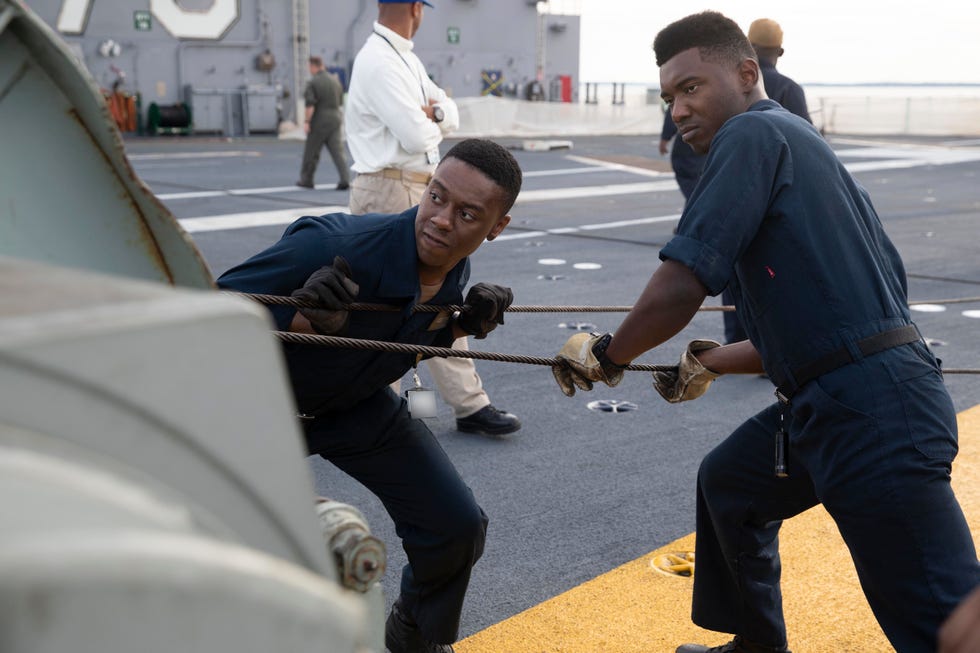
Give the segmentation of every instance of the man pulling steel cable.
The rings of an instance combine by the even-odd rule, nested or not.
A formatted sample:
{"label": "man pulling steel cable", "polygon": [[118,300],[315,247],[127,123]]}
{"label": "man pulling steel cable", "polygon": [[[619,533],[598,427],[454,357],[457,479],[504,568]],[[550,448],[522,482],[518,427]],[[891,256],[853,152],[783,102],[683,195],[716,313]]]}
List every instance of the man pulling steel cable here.
{"label": "man pulling steel cable", "polygon": [[[449,347],[454,340],[467,334],[482,338],[504,322],[503,313],[513,299],[510,288],[484,283],[474,285],[462,300],[470,269],[469,256],[486,240],[494,240],[510,222],[509,212],[520,190],[523,175],[512,154],[492,141],[472,139],[455,144],[437,167],[420,204],[400,214],[356,216],[341,214],[301,218],[287,228],[280,241],[219,277],[218,286],[243,292],[284,295],[320,302],[325,308],[270,307],[279,330]],[[415,354],[328,348],[292,343],[284,345],[285,357],[309,452],[324,457],[378,495],[394,522],[409,561],[402,573],[401,590],[386,624],[386,644],[391,653],[449,653],[457,637],[461,611],[472,567],[482,555],[488,519],[425,423],[410,413],[410,405],[388,386],[419,362]],[[351,301],[403,305],[401,312],[347,311]],[[465,304],[459,315],[411,311],[419,303],[447,306]]]}
{"label": "man pulling steel cable", "polygon": [[957,451],[956,415],[938,363],[911,323],[903,262],[884,230],[866,191],[854,180],[814,127],[766,97],[756,53],[736,23],[716,12],[707,12],[683,18],[660,31],[654,43],[662,91],[683,140],[708,158],[674,236],[660,252],[662,262],[614,336],[575,335],[560,352],[554,374],[566,395],[600,382],[615,385],[622,376],[621,365],[670,339],[688,324],[705,298],[730,287],[749,339],[729,346],[698,340],[687,347],[675,371],[655,373],[656,390],[671,403],[700,397],[719,374],[766,372],[777,385],[779,400],[738,427],[702,460],[697,481],[696,560],[692,616],[697,625],[736,636],[721,646],[681,645],[677,653],[777,653],[789,651],[781,601],[778,533],[783,520],[823,503],[848,546],[868,602],[888,639],[899,653],[935,652],[940,624],[980,581],[980,568],[971,534],[950,484],[950,468]]}

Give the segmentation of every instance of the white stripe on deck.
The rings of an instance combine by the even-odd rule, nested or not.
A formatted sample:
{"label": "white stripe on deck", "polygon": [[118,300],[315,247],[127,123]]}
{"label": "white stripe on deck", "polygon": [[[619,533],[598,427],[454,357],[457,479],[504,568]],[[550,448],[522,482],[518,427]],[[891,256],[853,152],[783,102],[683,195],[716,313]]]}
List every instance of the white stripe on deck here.
{"label": "white stripe on deck", "polygon": [[[660,177],[658,181],[540,189],[522,191],[517,200],[518,204],[591,198],[609,196],[678,191],[677,185],[672,175],[583,157],[567,156],[570,160],[591,164],[587,167],[527,172],[526,177],[609,171],[622,171],[648,177]],[[872,160],[845,163],[845,167],[852,173],[905,169],[929,165],[946,165],[980,160],[980,149],[954,149],[920,146],[907,148],[895,147],[877,147],[848,149],[838,152],[838,156],[845,158],[859,157]],[[304,215],[321,215],[333,212],[348,212],[347,205],[329,205],[254,212],[195,217],[180,220],[181,225],[189,232],[218,231],[288,224]],[[678,214],[596,224],[508,234],[501,236],[500,240],[536,237],[552,234],[625,227],[679,219]],[[294,192],[298,189],[293,186],[161,194],[156,197],[162,200],[193,199],[212,197]],[[332,190],[333,184],[324,184],[316,188]]]}
{"label": "white stripe on deck", "polygon": [[581,232],[628,227],[640,225],[667,222],[675,222],[680,219],[680,214],[670,214],[672,215],[657,216],[627,220],[620,220],[603,223],[598,223],[569,227],[513,233],[504,233],[496,238],[495,242],[500,241],[521,239]]}
{"label": "white stripe on deck", "polygon": [[179,223],[188,233],[229,230],[290,224],[302,216],[315,216],[348,211],[348,206],[333,205],[329,206],[283,209],[279,210],[218,215],[180,219]]}
{"label": "white stripe on deck", "polygon": [[220,151],[218,152],[188,152],[128,154],[128,159],[132,161],[163,160],[190,159],[223,158],[260,157],[261,153],[257,151]]}

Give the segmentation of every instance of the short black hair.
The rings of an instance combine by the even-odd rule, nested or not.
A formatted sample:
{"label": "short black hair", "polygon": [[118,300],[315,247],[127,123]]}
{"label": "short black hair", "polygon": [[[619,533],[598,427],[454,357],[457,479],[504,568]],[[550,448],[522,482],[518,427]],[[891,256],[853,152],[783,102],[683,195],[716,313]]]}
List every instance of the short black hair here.
{"label": "short black hair", "polygon": [[466,139],[455,144],[442,159],[456,158],[479,170],[502,189],[505,203],[504,214],[509,212],[516,200],[521,188],[523,178],[521,169],[514,156],[505,148],[491,140],[483,139]]}
{"label": "short black hair", "polygon": [[653,43],[657,66],[661,66],[679,53],[692,48],[698,48],[702,59],[718,62],[726,62],[737,65],[746,59],[758,60],[756,53],[746,36],[735,22],[720,13],[712,11],[707,11],[691,15],[672,23],[659,32]]}

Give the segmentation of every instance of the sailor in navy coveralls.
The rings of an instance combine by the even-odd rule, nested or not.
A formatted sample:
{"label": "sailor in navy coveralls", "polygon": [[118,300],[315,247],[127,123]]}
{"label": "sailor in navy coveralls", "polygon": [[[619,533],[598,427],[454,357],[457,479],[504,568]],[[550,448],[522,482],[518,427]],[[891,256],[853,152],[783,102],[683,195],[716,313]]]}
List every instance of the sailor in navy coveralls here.
{"label": "sailor in navy coveralls", "polygon": [[950,485],[951,464],[957,452],[956,416],[938,364],[909,318],[904,268],[869,199],[812,125],[766,98],[754,52],[734,21],[709,11],[668,25],[654,41],[663,92],[683,140],[709,156],[673,239],[659,252],[662,262],[622,326],[611,336],[576,335],[562,350],[554,373],[566,394],[600,381],[618,383],[622,364],[668,340],[689,322],[706,296],[731,288],[749,340],[722,347],[711,341],[692,341],[675,370],[655,374],[656,389],[671,403],[697,398],[720,373],[767,373],[777,385],[779,400],[747,421],[704,458],[698,476],[693,621],[704,628],[734,634],[732,642],[713,648],[688,643],[678,653],[788,651],[781,599],[778,534],[782,521],[822,503],[835,521],[851,553],[864,593],[885,634],[899,653],[934,653],[939,625],[980,580],[980,569],[970,531]]}
{"label": "sailor in navy coveralls", "polygon": [[[486,283],[475,284],[463,298],[470,269],[469,256],[485,240],[494,240],[510,221],[509,211],[519,192],[523,175],[510,152],[491,141],[471,139],[456,144],[440,163],[420,205],[398,215],[331,215],[301,218],[288,227],[280,241],[219,277],[219,286],[245,292],[289,296],[318,301],[328,309],[310,309],[279,306],[270,308],[279,330],[446,347],[463,334],[484,337],[503,321],[503,313],[513,298],[510,289]],[[388,387],[417,363],[416,355],[285,343],[284,355],[310,454],[319,454],[365,485],[381,499],[394,522],[409,560],[402,573],[401,590],[386,624],[386,647],[393,653],[448,652],[457,637],[461,611],[472,567],[482,555],[488,519],[425,423],[410,415],[405,401]],[[343,307],[353,302],[397,305],[401,311],[347,311]],[[413,312],[414,305],[464,305],[460,314]]]}

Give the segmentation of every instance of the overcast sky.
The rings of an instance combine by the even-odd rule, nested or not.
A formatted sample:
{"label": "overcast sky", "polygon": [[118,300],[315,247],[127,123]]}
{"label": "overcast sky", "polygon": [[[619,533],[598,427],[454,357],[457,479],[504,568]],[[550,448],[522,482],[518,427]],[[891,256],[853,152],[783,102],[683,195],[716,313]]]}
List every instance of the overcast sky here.
{"label": "overcast sky", "polygon": [[708,9],[720,11],[735,20],[745,31],[754,19],[764,17],[775,19],[783,27],[785,55],[779,61],[779,69],[802,83],[862,83],[871,82],[932,83],[980,83],[980,3],[976,0],[928,0],[916,2],[872,0],[714,0],[709,4],[660,2],[656,0],[579,0],[582,16],[582,40],[580,72],[582,82],[631,82],[659,84],[658,72],[650,46],[658,30],[680,17]]}

